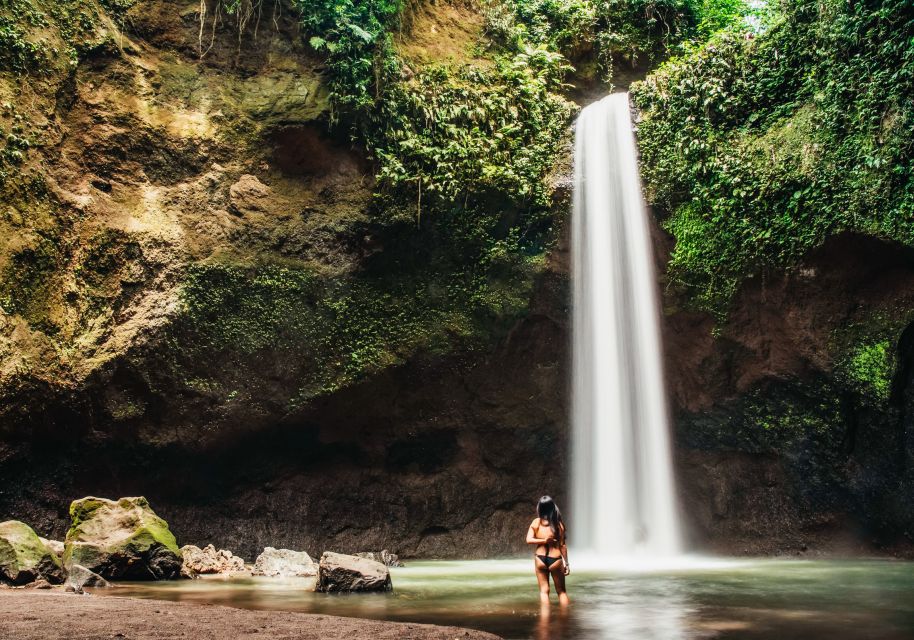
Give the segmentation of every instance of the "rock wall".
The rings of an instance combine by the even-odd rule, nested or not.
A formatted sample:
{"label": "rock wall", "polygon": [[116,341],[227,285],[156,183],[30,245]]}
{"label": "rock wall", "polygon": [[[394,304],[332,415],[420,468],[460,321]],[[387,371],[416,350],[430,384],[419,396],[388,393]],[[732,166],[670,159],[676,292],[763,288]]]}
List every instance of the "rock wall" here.
{"label": "rock wall", "polygon": [[305,550],[316,555],[329,548],[352,552],[369,548],[390,548],[407,557],[487,557],[521,552],[524,533],[539,495],[549,492],[565,497],[565,412],[564,319],[535,312],[489,355],[418,360],[334,395],[293,417],[279,420],[272,426],[194,446],[160,445],[129,435],[6,441],[1,469],[0,514],[16,514],[49,535],[61,535],[66,529],[66,506],[71,496],[145,494],[181,541],[213,542],[251,559],[267,544]]}
{"label": "rock wall", "polygon": [[[200,31],[199,3],[148,0],[119,13],[91,0],[79,5],[88,48],[67,29],[72,17],[44,0],[27,0],[28,8],[47,21],[48,29],[21,37],[40,43],[50,64],[41,75],[0,67],[0,101],[10,100],[0,123],[26,130],[32,142],[0,180],[0,282],[0,515],[25,519],[47,536],[64,534],[70,500],[86,495],[146,495],[183,543],[215,543],[251,558],[268,544],[319,552],[391,548],[405,555],[477,557],[521,550],[527,518],[542,492],[563,493],[565,304],[561,273],[549,265],[502,289],[521,303],[500,301],[504,314],[449,308],[443,291],[451,275],[435,253],[448,239],[384,220],[373,202],[374,168],[341,129],[334,134],[322,61],[305,47],[294,12],[285,6],[240,30],[226,14]],[[415,22],[431,30],[432,13]]]}
{"label": "rock wall", "polygon": [[809,551],[911,553],[910,427],[905,403],[910,396],[910,356],[905,335],[914,307],[914,254],[905,247],[862,236],[844,235],[832,239],[806,257],[800,267],[788,273],[768,274],[745,283],[724,323],[718,324],[709,316],[675,309],[675,292],[667,294],[666,361],[674,409],[685,512],[689,514],[692,537],[699,546],[731,553],[791,553]]}

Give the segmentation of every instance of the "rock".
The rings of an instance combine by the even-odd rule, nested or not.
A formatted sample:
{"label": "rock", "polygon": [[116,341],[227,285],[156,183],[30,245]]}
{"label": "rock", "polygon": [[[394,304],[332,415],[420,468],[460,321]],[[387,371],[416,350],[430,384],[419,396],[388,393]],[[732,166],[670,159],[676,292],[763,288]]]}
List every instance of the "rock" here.
{"label": "rock", "polygon": [[66,583],[68,587],[72,587],[76,590],[81,590],[85,587],[106,588],[111,586],[109,582],[96,573],[79,564],[72,564],[68,568]]}
{"label": "rock", "polygon": [[272,547],[266,547],[256,560],[252,574],[258,576],[283,577],[312,577],[318,574],[318,567],[306,552],[283,549],[276,549]]}
{"label": "rock", "polygon": [[58,558],[62,559],[65,548],[65,546],[63,542],[55,540],[51,540],[40,537],[39,538]]}
{"label": "rock", "polygon": [[242,558],[235,556],[228,550],[218,550],[211,544],[202,549],[194,545],[185,545],[181,550],[183,557],[183,563],[181,573],[183,577],[193,578],[197,575],[210,574],[223,574],[244,571],[244,562]]}
{"label": "rock", "polygon": [[246,213],[264,212],[275,209],[273,199],[272,190],[255,176],[248,174],[244,174],[229,188],[230,202],[230,210],[237,215],[242,215]]}
{"label": "rock", "polygon": [[52,588],[51,584],[42,578],[41,578],[25,586],[25,588],[30,589],[46,590]]}
{"label": "rock", "polygon": [[91,497],[72,502],[70,509],[71,527],[66,536],[64,559],[64,566],[81,565],[107,579],[154,580],[175,579],[180,576],[182,557],[174,536],[170,531],[166,522],[157,516],[143,497],[122,498],[117,501]]}
{"label": "rock", "polygon": [[31,527],[19,521],[7,521],[0,524],[0,580],[15,585],[27,584],[40,579],[56,584],[63,582],[64,572],[60,560],[52,550],[45,545]]}
{"label": "rock", "polygon": [[404,565],[399,560],[398,555],[393,553],[386,549],[379,552],[359,552],[353,555],[360,557],[379,562],[389,567],[403,567]]}
{"label": "rock", "polygon": [[319,563],[319,569],[317,590],[323,592],[392,591],[392,584],[388,567],[381,563],[362,557],[331,552],[324,552]]}

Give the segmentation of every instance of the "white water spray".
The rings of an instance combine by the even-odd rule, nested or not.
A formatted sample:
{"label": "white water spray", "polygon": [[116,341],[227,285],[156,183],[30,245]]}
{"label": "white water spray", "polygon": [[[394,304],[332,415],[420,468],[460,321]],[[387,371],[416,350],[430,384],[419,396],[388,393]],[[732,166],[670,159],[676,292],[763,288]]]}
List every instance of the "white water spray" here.
{"label": "white water spray", "polygon": [[681,552],[668,431],[668,419],[661,362],[655,271],[627,93],[610,95],[584,109],[577,120],[574,169],[573,232],[574,323],[573,328],[573,411],[570,540],[575,550],[602,559],[637,556],[670,557]]}

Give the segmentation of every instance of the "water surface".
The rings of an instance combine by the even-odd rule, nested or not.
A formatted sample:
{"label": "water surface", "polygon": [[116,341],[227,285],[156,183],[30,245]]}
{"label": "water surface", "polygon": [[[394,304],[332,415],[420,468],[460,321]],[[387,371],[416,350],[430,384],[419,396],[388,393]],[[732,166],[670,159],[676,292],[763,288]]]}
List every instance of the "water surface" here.
{"label": "water surface", "polygon": [[108,594],[216,604],[252,609],[292,611],[473,627],[513,639],[572,640],[610,638],[634,640],[671,640],[701,638],[740,639],[774,639],[887,640],[914,639],[914,563],[875,560],[853,561],[794,561],[764,560],[691,562],[674,569],[636,570],[617,567],[577,572],[568,578],[573,605],[563,613],[555,602],[546,612],[541,612],[530,560],[466,562],[413,562],[407,567],[393,570],[394,593],[382,594],[328,595],[306,591],[307,580],[254,578],[212,579],[163,583],[130,583],[108,590]]}

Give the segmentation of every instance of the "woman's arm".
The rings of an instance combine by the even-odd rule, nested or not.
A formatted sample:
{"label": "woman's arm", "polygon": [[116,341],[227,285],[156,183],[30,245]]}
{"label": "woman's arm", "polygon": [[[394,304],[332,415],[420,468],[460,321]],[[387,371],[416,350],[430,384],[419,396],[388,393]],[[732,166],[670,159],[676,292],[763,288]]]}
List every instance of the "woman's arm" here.
{"label": "woman's arm", "polygon": [[546,544],[555,540],[553,537],[543,538],[537,538],[535,532],[535,524],[532,523],[529,528],[527,534],[526,543],[532,545],[539,545]]}
{"label": "woman's arm", "polygon": [[565,532],[565,528],[563,524],[561,524],[561,538],[560,553],[562,557],[564,566],[564,574],[567,575],[570,573],[570,564],[568,558],[568,552],[567,548]]}

